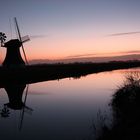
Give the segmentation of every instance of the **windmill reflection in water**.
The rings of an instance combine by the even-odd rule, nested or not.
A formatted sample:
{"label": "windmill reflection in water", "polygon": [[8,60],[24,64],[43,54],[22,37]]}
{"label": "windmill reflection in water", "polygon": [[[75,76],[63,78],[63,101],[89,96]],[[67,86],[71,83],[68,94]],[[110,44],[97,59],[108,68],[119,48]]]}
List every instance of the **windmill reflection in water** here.
{"label": "windmill reflection in water", "polygon": [[[22,128],[23,121],[24,117],[24,114],[27,113],[31,115],[33,110],[33,109],[27,106],[26,105],[27,97],[28,93],[29,85],[16,85],[10,84],[12,85],[6,85],[4,88],[8,96],[9,102],[4,104],[3,107],[0,112],[1,117],[5,118],[10,117],[10,111],[14,110],[15,111],[20,111],[19,122],[18,129],[21,130]],[[23,96],[24,94],[24,98]]]}

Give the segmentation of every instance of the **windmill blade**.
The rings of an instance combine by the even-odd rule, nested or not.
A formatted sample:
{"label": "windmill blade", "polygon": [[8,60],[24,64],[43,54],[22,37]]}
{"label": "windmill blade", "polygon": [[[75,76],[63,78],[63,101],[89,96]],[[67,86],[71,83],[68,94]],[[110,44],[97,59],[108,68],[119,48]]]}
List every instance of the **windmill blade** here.
{"label": "windmill blade", "polygon": [[[22,42],[22,40],[19,28],[16,17],[14,19],[17,31],[20,42]],[[21,44],[23,52],[26,63],[27,65],[28,63],[25,51],[23,46],[23,42],[22,45]]]}
{"label": "windmill blade", "polygon": [[28,35],[21,37],[22,43],[24,43],[28,41],[30,41],[30,39]]}
{"label": "windmill blade", "polygon": [[135,31],[137,32],[124,32],[120,33],[110,34],[107,36],[118,36],[129,35],[136,34],[140,34],[140,31]]}
{"label": "windmill blade", "polygon": [[39,38],[44,38],[48,37],[48,35],[42,34],[38,35],[30,35],[30,38],[34,39]]}
{"label": "windmill blade", "polygon": [[[21,109],[21,113],[19,125],[19,131],[20,129],[21,131],[23,122],[25,110],[25,106],[24,106],[22,110]],[[26,103],[27,97],[29,86],[30,85],[27,85],[25,93],[24,104],[25,105]],[[33,109],[26,107],[27,108],[29,109],[27,110],[31,109],[31,110]]]}

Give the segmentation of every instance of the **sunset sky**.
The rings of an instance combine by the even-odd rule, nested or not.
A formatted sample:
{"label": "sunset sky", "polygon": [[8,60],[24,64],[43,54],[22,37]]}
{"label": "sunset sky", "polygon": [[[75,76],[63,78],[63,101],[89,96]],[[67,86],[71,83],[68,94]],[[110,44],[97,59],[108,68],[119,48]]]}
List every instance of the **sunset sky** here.
{"label": "sunset sky", "polygon": [[[8,37],[8,39],[15,38],[15,29],[13,21],[13,17],[17,17],[20,28],[22,36],[27,35],[31,36],[31,41],[24,44],[25,49],[28,59],[51,59],[66,58],[80,56],[97,56],[125,54],[130,53],[139,52],[140,48],[140,34],[138,33],[129,35],[119,36],[109,36],[109,34],[113,34],[127,32],[140,32],[140,0],[1,0],[0,5],[0,15],[1,19],[0,24],[0,32],[5,32]],[[0,59],[3,59],[5,55],[5,49],[1,47],[0,52]]]}

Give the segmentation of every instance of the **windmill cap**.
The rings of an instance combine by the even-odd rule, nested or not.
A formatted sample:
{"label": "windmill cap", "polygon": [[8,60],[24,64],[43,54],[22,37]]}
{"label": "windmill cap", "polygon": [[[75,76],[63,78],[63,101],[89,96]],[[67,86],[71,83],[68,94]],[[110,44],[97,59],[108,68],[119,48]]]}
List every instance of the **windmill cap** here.
{"label": "windmill cap", "polygon": [[7,47],[5,48],[10,47],[19,47],[23,44],[17,39],[13,39],[5,43],[3,47]]}

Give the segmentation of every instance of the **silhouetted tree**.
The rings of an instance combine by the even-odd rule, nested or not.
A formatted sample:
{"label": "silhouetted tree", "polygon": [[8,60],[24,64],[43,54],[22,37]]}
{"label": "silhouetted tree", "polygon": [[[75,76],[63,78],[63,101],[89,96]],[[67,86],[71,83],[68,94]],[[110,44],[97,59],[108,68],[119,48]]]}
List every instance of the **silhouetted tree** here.
{"label": "silhouetted tree", "polygon": [[0,36],[1,46],[3,46],[5,41],[6,41],[6,37],[7,38],[5,34],[5,33],[0,32]]}

